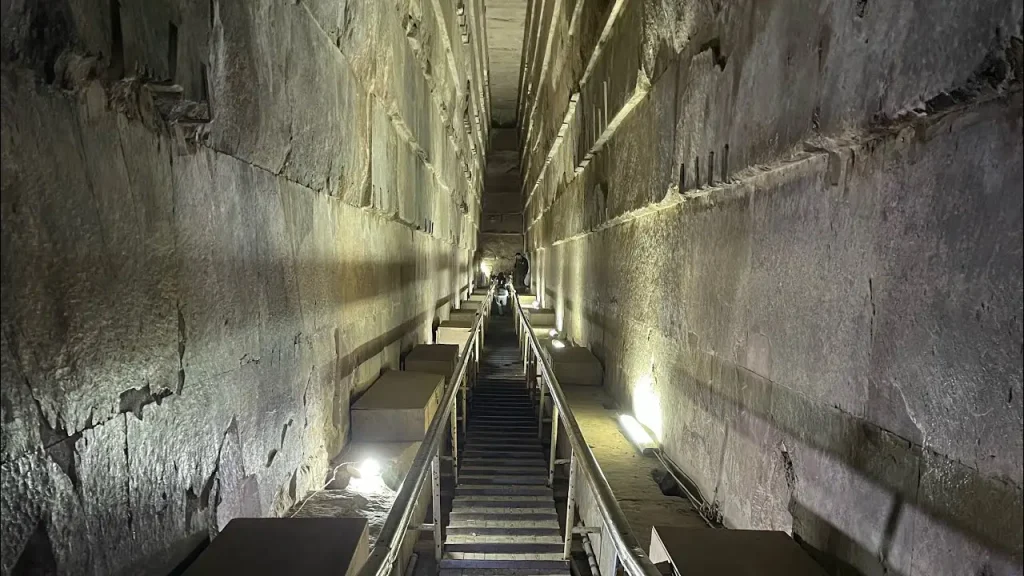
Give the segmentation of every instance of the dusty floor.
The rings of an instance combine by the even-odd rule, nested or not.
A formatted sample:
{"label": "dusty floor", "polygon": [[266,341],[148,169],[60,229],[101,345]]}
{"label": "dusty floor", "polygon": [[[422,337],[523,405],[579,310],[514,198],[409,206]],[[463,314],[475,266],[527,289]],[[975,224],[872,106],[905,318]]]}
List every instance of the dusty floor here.
{"label": "dusty floor", "polygon": [[564,391],[583,434],[603,471],[636,537],[645,551],[649,550],[653,525],[692,527],[708,527],[686,498],[665,496],[652,477],[652,471],[662,468],[657,459],[641,455],[623,434],[616,419],[616,412],[605,407],[613,405],[611,398],[604,393],[602,389],[588,386],[564,386]]}

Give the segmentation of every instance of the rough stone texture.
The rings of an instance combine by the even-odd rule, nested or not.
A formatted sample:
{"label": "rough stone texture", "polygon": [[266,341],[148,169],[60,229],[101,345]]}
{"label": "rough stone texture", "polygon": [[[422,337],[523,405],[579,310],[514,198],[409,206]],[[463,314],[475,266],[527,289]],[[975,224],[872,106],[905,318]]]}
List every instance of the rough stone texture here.
{"label": "rough stone texture", "polygon": [[590,347],[606,368],[605,386],[658,434],[667,452],[715,503],[729,526],[790,531],[832,572],[919,574],[1020,573],[1024,547],[1022,508],[1022,189],[1021,20],[1020,3],[955,1],[936,11],[922,5],[867,2],[618,2],[610,12],[605,2],[547,0],[531,7],[543,22],[528,29],[525,96],[520,107],[527,236],[537,282],[571,339]]}
{"label": "rough stone texture", "polygon": [[454,5],[444,3],[103,1],[14,2],[2,5],[2,364],[2,496],[0,500],[0,573],[165,574],[232,517],[280,515],[308,490],[320,487],[329,460],[347,442],[349,397],[361,391],[415,343],[429,340],[431,324],[468,283],[477,234],[489,105],[483,95],[482,0],[466,2],[474,43],[462,44]]}

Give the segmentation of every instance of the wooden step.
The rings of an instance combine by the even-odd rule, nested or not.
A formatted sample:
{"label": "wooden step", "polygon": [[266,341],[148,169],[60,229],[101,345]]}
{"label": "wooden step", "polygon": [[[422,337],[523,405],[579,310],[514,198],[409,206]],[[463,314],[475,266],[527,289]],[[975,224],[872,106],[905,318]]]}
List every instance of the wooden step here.
{"label": "wooden step", "polygon": [[459,483],[486,485],[546,485],[548,476],[545,472],[543,475],[470,475],[463,472],[459,476]]}
{"label": "wooden step", "polygon": [[501,527],[486,526],[450,526],[446,529],[446,533],[449,537],[464,536],[542,536],[562,538],[562,536],[557,524],[544,526],[527,527],[499,526]]}
{"label": "wooden step", "polygon": [[444,551],[453,553],[458,552],[485,553],[489,558],[496,554],[551,553],[562,554],[564,542],[542,542],[538,543],[498,541],[499,536],[493,536],[491,541],[471,542],[458,542],[446,541]]}
{"label": "wooden step", "polygon": [[455,569],[441,569],[438,576],[570,576],[570,570],[559,571],[541,568],[540,569],[530,568],[506,569],[466,569],[459,568]]}
{"label": "wooden step", "polygon": [[569,561],[562,559],[562,553],[489,554],[466,552],[451,552],[445,554],[441,561],[440,569],[460,569],[481,568],[485,569],[500,568],[527,568],[551,570],[569,570]]}
{"label": "wooden step", "polygon": [[547,496],[553,499],[553,493],[551,489],[545,486],[525,485],[511,485],[499,486],[472,484],[460,484],[455,489],[455,496],[466,495],[538,495]]}

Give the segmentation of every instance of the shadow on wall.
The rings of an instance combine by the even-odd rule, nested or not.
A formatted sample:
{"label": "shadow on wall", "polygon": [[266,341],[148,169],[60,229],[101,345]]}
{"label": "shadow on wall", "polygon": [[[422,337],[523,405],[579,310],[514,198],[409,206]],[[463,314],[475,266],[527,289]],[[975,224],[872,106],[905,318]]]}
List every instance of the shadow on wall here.
{"label": "shadow on wall", "polygon": [[[794,518],[793,539],[829,574],[835,576],[859,576],[864,574],[861,570],[840,558],[857,558],[884,564],[876,555],[848,536],[843,531],[795,500],[791,498],[788,508]],[[880,565],[883,574],[894,576],[906,576],[901,573]],[[817,545],[811,543],[802,535],[811,532]]]}
{"label": "shadow on wall", "polygon": [[[15,250],[6,233],[3,290],[5,344],[30,382],[51,374],[63,383],[51,399],[42,388],[33,393],[46,412],[60,412],[61,399],[72,390],[109,389],[99,378],[125,376],[118,385],[147,384],[153,391],[167,389],[179,394],[190,378],[204,379],[224,370],[234,348],[237,365],[260,361],[261,356],[275,353],[284,342],[297,346],[318,335],[305,332],[333,327],[336,355],[344,374],[412,327],[428,322],[434,310],[450,302],[455,293],[421,307],[419,294],[411,289],[434,281],[426,276],[424,262],[407,259],[384,263],[371,261],[297,262],[282,260],[258,263],[245,259],[204,258],[193,263],[139,270],[135,265],[117,261],[117,255],[93,260],[78,257],[64,266],[38,266],[47,255]],[[352,343],[388,318],[409,318],[373,340]],[[390,303],[386,316],[376,307],[356,309],[366,317],[356,318],[342,312],[377,299]],[[447,260],[430,271],[442,279],[451,269]],[[142,272],[165,272],[166,278],[147,278]],[[132,338],[139,330],[136,320],[147,327],[142,338]],[[90,417],[103,418],[99,405]],[[67,420],[69,430],[80,422]],[[136,368],[146,367],[140,379]],[[416,299],[402,298],[413,293]]]}
{"label": "shadow on wall", "polygon": [[[293,500],[306,489],[298,468],[322,434],[306,406],[322,382],[325,393],[336,397],[324,407],[331,428],[347,432],[347,395],[357,392],[353,375],[362,368],[378,372],[386,360],[363,366],[393,346],[407,348],[429,337],[429,327],[455,293],[422,305],[423,298],[447,291],[452,258],[398,259],[388,263],[233,259],[203,259],[174,265],[197,272],[186,282],[184,272],[168,265],[171,277],[147,279],[113,254],[100,259],[77,258],[65,265],[38,265],[50,261],[28,250],[17,252],[5,204],[3,298],[3,402],[4,570],[16,574],[79,566],[101,574],[118,567],[167,570],[204,547],[209,531],[233,516],[267,515],[279,490]],[[257,437],[239,428],[242,420],[260,422]],[[359,319],[345,313],[355,305],[364,311]],[[368,339],[393,319],[405,320]],[[136,543],[135,529],[147,534]],[[461,263],[458,278],[469,270]],[[147,451],[155,441],[160,451]]]}
{"label": "shadow on wall", "polygon": [[[781,457],[788,487],[793,537],[833,574],[862,574],[846,560],[859,559],[859,566],[874,565],[883,573],[893,574],[889,554],[895,551],[908,530],[923,529],[929,518],[996,553],[990,560],[995,565],[1021,564],[1022,493],[1013,485],[988,476],[858,417],[814,403],[798,393],[712,354],[686,349],[685,343],[672,367],[682,380],[672,385],[693,408],[700,409],[725,428],[727,434],[740,434],[756,446],[773,437],[782,439]],[[818,496],[824,500],[835,497],[838,486],[820,485],[830,475],[829,460],[856,474],[856,479],[846,483],[846,490],[888,502],[884,516],[846,517],[852,524],[845,529],[832,523],[799,499],[795,485],[801,482],[791,452],[808,456],[803,465]],[[617,394],[621,391],[611,383],[629,380],[612,353],[597,341],[590,348],[607,369],[605,383]],[[585,306],[584,319],[597,333],[618,332],[620,318]],[[877,538],[878,553],[869,551],[847,531],[854,526],[861,531],[866,517],[878,522],[868,530]],[[926,494],[920,492],[922,475],[928,472],[942,477],[937,480],[950,489]],[[693,373],[689,366],[701,366],[713,374],[721,374],[723,381],[713,384]],[[563,304],[570,311],[576,304],[566,297]],[[723,442],[720,463],[724,460],[728,442]],[[555,290],[545,289],[550,299],[555,297]],[[743,395],[735,397],[723,393],[730,390]],[[727,382],[729,373],[735,374],[736,382]],[[936,547],[942,539],[934,535]],[[910,554],[905,548],[895,553]],[[839,505],[832,512],[841,513]]]}

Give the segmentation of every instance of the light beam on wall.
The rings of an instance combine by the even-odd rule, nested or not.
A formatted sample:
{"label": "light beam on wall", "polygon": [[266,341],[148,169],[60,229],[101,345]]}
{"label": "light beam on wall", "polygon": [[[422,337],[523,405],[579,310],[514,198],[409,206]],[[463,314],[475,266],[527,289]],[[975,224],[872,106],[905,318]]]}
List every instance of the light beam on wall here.
{"label": "light beam on wall", "polygon": [[653,376],[648,375],[641,378],[634,387],[632,394],[633,413],[637,421],[650,430],[655,440],[662,441],[663,427],[660,399],[655,389]]}

